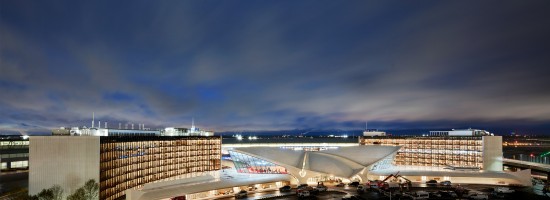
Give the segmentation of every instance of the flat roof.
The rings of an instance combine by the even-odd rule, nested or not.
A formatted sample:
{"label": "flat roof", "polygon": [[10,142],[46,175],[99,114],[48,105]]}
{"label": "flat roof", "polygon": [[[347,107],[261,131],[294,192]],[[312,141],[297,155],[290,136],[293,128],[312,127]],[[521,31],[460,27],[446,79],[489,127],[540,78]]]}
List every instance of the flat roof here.
{"label": "flat roof", "polygon": [[291,176],[287,174],[255,174],[239,173],[234,169],[219,170],[220,175],[219,178],[209,175],[177,180],[145,184],[142,190],[136,190],[132,189],[126,190],[127,199],[135,200],[139,200],[162,199],[209,191],[214,190],[234,187],[282,181],[290,181]]}
{"label": "flat roof", "polygon": [[248,139],[248,137],[243,136],[243,140],[239,140],[236,138],[222,138],[223,144],[242,144],[265,143],[358,143],[358,137],[350,137],[346,138],[340,137],[263,137],[255,139]]}

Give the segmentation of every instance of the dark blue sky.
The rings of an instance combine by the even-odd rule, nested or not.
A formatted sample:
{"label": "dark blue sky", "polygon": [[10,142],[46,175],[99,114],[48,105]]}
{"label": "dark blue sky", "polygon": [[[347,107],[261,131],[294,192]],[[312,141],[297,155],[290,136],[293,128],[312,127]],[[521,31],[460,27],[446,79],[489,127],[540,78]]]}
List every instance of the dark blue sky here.
{"label": "dark blue sky", "polygon": [[145,123],[147,127],[176,126],[189,127],[193,116],[199,127],[221,131],[249,130],[322,129],[360,129],[368,119],[372,128],[389,129],[482,127],[544,133],[550,129],[550,1],[350,1],[83,1],[54,1],[0,0],[0,134],[46,132],[53,127],[90,125],[92,111],[96,113],[96,120],[108,121],[112,128],[120,123]]}

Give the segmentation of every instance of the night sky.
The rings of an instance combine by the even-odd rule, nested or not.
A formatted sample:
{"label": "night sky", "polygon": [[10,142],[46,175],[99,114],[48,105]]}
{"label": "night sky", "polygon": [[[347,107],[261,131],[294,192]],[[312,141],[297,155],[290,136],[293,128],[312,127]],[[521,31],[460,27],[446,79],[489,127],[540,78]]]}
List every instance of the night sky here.
{"label": "night sky", "polygon": [[231,1],[204,0],[200,1],[46,1],[0,0],[0,134],[25,134],[48,133],[51,128],[63,126],[90,126],[93,111],[97,121],[108,122],[113,129],[120,123],[143,123],[150,128],[170,126],[189,127],[193,116],[198,127],[218,131],[316,129],[363,129],[365,121],[369,121],[369,128],[394,129],[432,128],[439,129],[471,127],[530,133],[550,133],[550,1],[439,1],[345,1],[323,0]]}

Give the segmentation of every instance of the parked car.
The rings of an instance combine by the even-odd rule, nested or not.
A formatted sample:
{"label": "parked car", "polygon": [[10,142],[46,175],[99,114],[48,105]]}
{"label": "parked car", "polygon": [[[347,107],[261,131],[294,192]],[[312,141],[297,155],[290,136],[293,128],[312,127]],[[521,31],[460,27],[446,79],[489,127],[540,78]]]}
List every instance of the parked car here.
{"label": "parked car", "polygon": [[313,189],[319,192],[327,191],[328,188],[326,186],[322,185],[319,185],[317,186]]}
{"label": "parked car", "polygon": [[313,193],[317,192],[313,187],[309,186],[301,186],[303,187],[298,187],[300,188],[296,189],[296,192],[297,196],[300,192],[304,191],[308,191],[309,193]]}
{"label": "parked car", "polygon": [[336,187],[344,187],[345,185],[345,184],[341,182],[337,184]]}
{"label": "parked car", "polygon": [[380,182],[379,180],[375,180],[373,181],[369,181],[368,184],[371,189],[375,189],[379,188],[379,184]]}
{"label": "parked car", "polygon": [[410,198],[414,200],[424,199],[428,199],[430,197],[428,192],[424,191],[419,191],[411,193],[406,193],[402,196]]}
{"label": "parked car", "polygon": [[440,194],[442,198],[456,198],[459,196],[453,191],[439,191],[438,193]]}
{"label": "parked car", "polygon": [[310,195],[310,191],[306,190],[299,190],[297,194],[298,197],[300,198],[309,197]]}
{"label": "parked car", "polygon": [[302,189],[300,188],[308,187],[308,184],[301,184],[297,186],[297,189]]}
{"label": "parked car", "polygon": [[487,194],[477,193],[471,193],[467,196],[469,199],[480,200],[486,200],[488,199],[488,195]]}
{"label": "parked car", "polygon": [[498,193],[513,193],[516,191],[507,187],[497,187],[493,190],[496,191]]}
{"label": "parked car", "polygon": [[442,198],[442,195],[438,192],[429,192],[429,198]]}
{"label": "parked car", "polygon": [[440,185],[445,186],[451,186],[451,184],[452,186],[451,181],[444,181],[440,182]]}
{"label": "parked car", "polygon": [[360,184],[357,188],[357,192],[360,193],[366,192],[365,191],[365,186],[361,185]]}
{"label": "parked car", "polygon": [[428,185],[433,186],[437,185],[437,181],[435,180],[430,180],[425,183]]}
{"label": "parked car", "polygon": [[506,197],[507,196],[503,193],[499,193],[495,191],[494,191],[492,192],[491,192],[489,196],[490,196],[491,199],[505,199]]}
{"label": "parked car", "polygon": [[287,192],[291,191],[291,187],[287,185],[288,186],[284,186],[280,188],[279,189],[280,192]]}
{"label": "parked car", "polygon": [[357,187],[360,183],[357,181],[355,181],[348,184],[348,186],[350,186]]}
{"label": "parked car", "polygon": [[238,198],[236,199],[241,198],[246,198],[247,196],[247,191],[243,190],[241,190],[241,191],[236,194],[235,193],[235,198]]}

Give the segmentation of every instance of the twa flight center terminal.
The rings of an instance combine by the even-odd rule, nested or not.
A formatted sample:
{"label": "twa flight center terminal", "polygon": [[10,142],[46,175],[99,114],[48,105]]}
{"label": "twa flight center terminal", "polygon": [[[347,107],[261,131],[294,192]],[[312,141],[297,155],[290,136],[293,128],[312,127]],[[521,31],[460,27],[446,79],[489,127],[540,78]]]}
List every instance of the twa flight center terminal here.
{"label": "twa flight center terminal", "polygon": [[[102,139],[95,139],[91,136],[45,136],[31,137],[30,156],[29,194],[33,195],[56,184],[61,186],[67,194],[73,192],[71,187],[91,178],[100,183],[100,199],[165,199],[179,197],[187,199],[214,198],[221,195],[234,193],[251,188],[275,189],[284,185],[341,180],[345,182],[354,181],[382,180],[391,174],[397,173],[413,182],[423,183],[429,180],[448,181],[455,183],[468,183],[498,185],[531,185],[530,170],[514,172],[504,172],[502,165],[502,137],[493,135],[483,130],[467,129],[468,130],[432,131],[429,136],[408,137],[372,136],[368,133],[357,141],[353,139],[327,138],[307,139],[303,138],[259,140],[253,142],[247,141],[226,142],[221,137],[205,136],[153,136],[96,136]],[[80,159],[77,155],[89,154],[91,147],[96,158],[87,160],[88,164],[86,170],[69,170],[70,174],[64,174],[63,169],[71,166],[66,163],[76,162]],[[74,162],[70,156],[57,158],[55,163],[46,161],[52,155],[63,155],[63,149],[50,144],[71,144],[72,140],[89,145],[71,145],[70,151],[75,155]],[[44,177],[53,174],[60,175],[55,179]],[[70,184],[63,181],[72,180]]]}

